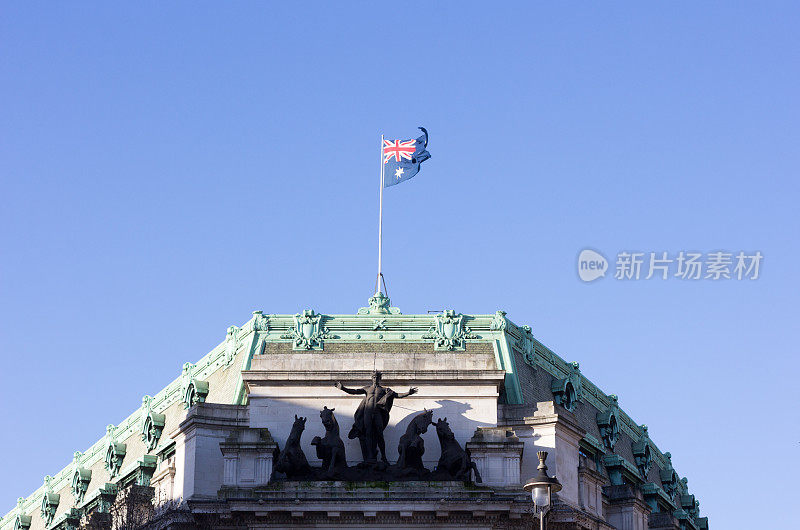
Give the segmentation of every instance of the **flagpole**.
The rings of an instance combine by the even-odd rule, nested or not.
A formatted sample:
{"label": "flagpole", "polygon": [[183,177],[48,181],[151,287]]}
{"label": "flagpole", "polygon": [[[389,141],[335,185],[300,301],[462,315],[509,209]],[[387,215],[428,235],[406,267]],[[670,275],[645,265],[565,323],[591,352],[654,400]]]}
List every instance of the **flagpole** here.
{"label": "flagpole", "polygon": [[384,134],[381,135],[380,150],[380,169],[379,192],[379,219],[378,242],[378,274],[376,280],[376,293],[380,292],[381,287],[380,283],[382,275],[382,205],[384,182],[384,163],[383,156]]}

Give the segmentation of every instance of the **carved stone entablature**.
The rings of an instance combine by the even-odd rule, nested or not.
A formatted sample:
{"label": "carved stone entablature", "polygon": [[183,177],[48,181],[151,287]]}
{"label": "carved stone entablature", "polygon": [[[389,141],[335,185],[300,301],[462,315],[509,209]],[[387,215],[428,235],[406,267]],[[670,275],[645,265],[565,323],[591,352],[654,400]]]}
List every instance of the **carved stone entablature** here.
{"label": "carved stone entablature", "polygon": [[145,444],[147,450],[150,451],[157,447],[160,438],[165,424],[165,414],[155,413],[152,409],[152,397],[145,395],[142,402],[141,438]]}
{"label": "carved stone entablature", "polygon": [[434,340],[434,350],[465,350],[465,343],[466,339],[476,339],[480,338],[478,335],[474,334],[470,328],[464,325],[464,316],[461,314],[456,314],[454,310],[446,310],[442,313],[434,316],[435,323],[422,338]]}
{"label": "carved stone entablature", "polygon": [[60,495],[52,491],[52,477],[48,474],[44,479],[44,493],[42,498],[41,511],[41,516],[45,523],[45,526],[49,526],[53,522],[60,499]]}
{"label": "carved stone entablature", "polygon": [[668,497],[673,498],[677,490],[678,484],[678,476],[671,464],[671,453],[667,452],[664,455],[668,462],[668,466],[665,468],[660,470],[659,474],[662,485],[662,489],[664,490]]}
{"label": "carved stone entablature", "polygon": [[528,363],[532,366],[535,366],[534,343],[532,333],[530,326],[525,325],[518,328],[519,329],[520,337],[515,342],[515,347],[522,353],[525,360]]}
{"label": "carved stone entablature", "polygon": [[375,292],[377,293],[368,299],[369,307],[363,307],[358,310],[358,315],[366,315],[375,314],[373,315],[401,314],[400,310],[396,307],[390,307],[391,301],[387,296],[381,292]]}
{"label": "carved stone entablature", "polygon": [[648,474],[652,463],[652,457],[650,445],[650,440],[648,434],[648,429],[646,425],[641,425],[642,437],[636,442],[632,443],[632,450],[634,457],[635,463],[643,479],[646,480]]}
{"label": "carved stone entablature", "polygon": [[193,377],[195,365],[187,362],[183,365],[182,380],[182,400],[185,410],[196,404],[205,402],[207,396],[209,391],[209,382],[200,380]]}
{"label": "carved stone entablature", "polygon": [[114,478],[119,473],[127,451],[127,445],[123,443],[119,443],[115,442],[114,435],[116,428],[114,425],[108,425],[107,430],[108,443],[105,458],[105,467],[108,471],[111,478]]}
{"label": "carved stone entablature", "polygon": [[620,431],[617,417],[618,413],[618,400],[617,396],[613,394],[609,396],[610,400],[610,405],[605,411],[597,413],[596,420],[604,446],[612,451],[619,437]]}
{"label": "carved stone entablature", "polygon": [[495,331],[504,331],[507,327],[508,321],[506,317],[506,312],[501,310],[497,310],[494,316],[490,325],[490,330]]}
{"label": "carved stone entablature", "polygon": [[551,389],[553,393],[555,403],[562,406],[569,411],[574,411],[578,402],[582,401],[582,379],[580,374],[579,363],[575,362],[570,364],[570,372],[565,378],[552,380]]}
{"label": "carved stone entablature", "polygon": [[253,331],[261,331],[265,332],[269,330],[269,320],[267,316],[265,316],[261,310],[256,310],[258,311],[253,311]]}
{"label": "carved stone entablature", "polygon": [[80,461],[82,456],[81,452],[74,452],[73,471],[71,489],[76,505],[80,505],[82,503],[91,480],[92,471],[81,466]]}
{"label": "carved stone entablature", "polygon": [[293,350],[323,350],[323,340],[336,337],[322,324],[323,316],[319,314],[315,314],[314,310],[308,309],[294,316],[295,325],[287,330],[288,331],[280,336],[283,339],[291,339],[293,343]]}
{"label": "carved stone entablature", "polygon": [[27,530],[31,527],[32,516],[28,515],[25,515],[23,506],[25,499],[21,497],[17,501],[17,514],[15,518],[14,530]]}

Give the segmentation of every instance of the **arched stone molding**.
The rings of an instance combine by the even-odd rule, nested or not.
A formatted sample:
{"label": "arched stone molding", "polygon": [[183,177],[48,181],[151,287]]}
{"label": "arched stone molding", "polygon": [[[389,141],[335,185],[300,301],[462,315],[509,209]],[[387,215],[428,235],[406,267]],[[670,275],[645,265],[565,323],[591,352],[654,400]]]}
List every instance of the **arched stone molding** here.
{"label": "arched stone molding", "polygon": [[239,343],[239,336],[240,328],[236,326],[230,326],[227,330],[226,334],[224,363],[226,366],[231,364],[234,360]]}
{"label": "arched stone molding", "polygon": [[182,400],[185,410],[196,404],[205,402],[207,396],[209,391],[209,382],[195,379],[193,375],[196,365],[186,362],[183,367],[182,378]]}
{"label": "arched stone molding", "polygon": [[72,494],[76,505],[80,505],[83,501],[90,482],[91,481],[92,471],[81,466],[82,453],[77,451],[74,453],[73,464],[73,470],[71,486]]}
{"label": "arched stone molding", "polygon": [[602,441],[605,447],[613,452],[614,447],[619,438],[620,433],[618,415],[619,411],[618,402],[618,397],[613,394],[609,396],[610,404],[605,411],[597,413],[596,417],[596,421],[599,428]]}
{"label": "arched stone molding", "polygon": [[146,447],[147,451],[151,451],[156,448],[161,437],[165,423],[165,415],[157,413],[152,410],[152,396],[144,395],[142,403],[141,438]]}
{"label": "arched stone molding", "polygon": [[209,391],[209,383],[206,381],[201,381],[193,379],[192,380],[187,387],[184,396],[184,405],[186,409],[196,404],[205,402],[207,396]]}
{"label": "arched stone molding", "polygon": [[32,516],[25,514],[23,506],[25,501],[21,496],[17,501],[17,514],[15,518],[14,530],[27,530],[31,527]]}
{"label": "arched stone molding", "polygon": [[52,491],[52,477],[48,474],[44,479],[44,492],[41,505],[41,516],[47,527],[53,522],[60,500],[60,495]]}
{"label": "arched stone molding", "polygon": [[646,481],[652,462],[652,451],[650,445],[651,445],[648,433],[648,429],[646,425],[641,425],[642,435],[637,442],[632,443],[632,450],[635,462],[638,469],[643,480]]}
{"label": "arched stone molding", "polygon": [[668,462],[668,466],[660,470],[659,474],[663,489],[667,496],[674,499],[674,497],[677,491],[679,481],[678,476],[672,465],[670,452],[666,452],[664,455]]}
{"label": "arched stone molding", "polygon": [[116,429],[115,425],[107,425],[107,431],[108,443],[105,458],[105,467],[108,471],[111,478],[113,478],[117,476],[122,466],[127,450],[127,445],[123,443],[116,443],[114,436]]}
{"label": "arched stone molding", "polygon": [[578,402],[582,402],[582,379],[580,374],[579,363],[574,362],[570,364],[570,373],[564,379],[554,379],[551,384],[551,390],[554,396],[554,400],[556,404],[560,405],[569,411],[574,411]]}
{"label": "arched stone molding", "polygon": [[522,353],[525,360],[530,366],[536,366],[535,361],[535,352],[534,341],[531,327],[527,325],[524,325],[517,328],[520,336],[515,342],[515,347]]}

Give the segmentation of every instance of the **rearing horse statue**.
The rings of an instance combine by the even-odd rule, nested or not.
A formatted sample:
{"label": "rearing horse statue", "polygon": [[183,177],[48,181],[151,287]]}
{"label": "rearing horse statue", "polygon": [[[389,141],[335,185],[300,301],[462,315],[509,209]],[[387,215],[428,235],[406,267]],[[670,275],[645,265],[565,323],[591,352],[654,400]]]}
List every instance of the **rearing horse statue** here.
{"label": "rearing horse statue", "polygon": [[426,471],[423,465],[422,456],[424,453],[424,441],[420,435],[426,433],[428,426],[432,424],[432,415],[433,411],[425,409],[425,412],[419,414],[412,419],[404,435],[400,438],[398,446],[399,458],[397,465],[400,470],[408,470]]}
{"label": "rearing horse statue", "polygon": [[304,453],[300,446],[300,440],[307,418],[295,415],[295,419],[283,451],[281,451],[275,465],[276,472],[284,473],[289,479],[302,478],[308,476],[311,471],[310,466]]}
{"label": "rearing horse statue", "polygon": [[332,477],[339,472],[347,468],[344,443],[340,437],[339,425],[333,412],[335,408],[328,409],[325,405],[323,409],[320,413],[321,420],[326,430],[325,436],[321,438],[317,436],[312,439],[311,444],[316,446],[317,457],[322,460],[322,471],[325,476]]}
{"label": "rearing horse statue", "polygon": [[441,448],[441,455],[435,471],[445,472],[457,480],[468,481],[472,470],[475,473],[476,483],[481,483],[482,479],[475,463],[471,460],[469,452],[461,447],[450,428],[446,418],[437,420],[435,425]]}

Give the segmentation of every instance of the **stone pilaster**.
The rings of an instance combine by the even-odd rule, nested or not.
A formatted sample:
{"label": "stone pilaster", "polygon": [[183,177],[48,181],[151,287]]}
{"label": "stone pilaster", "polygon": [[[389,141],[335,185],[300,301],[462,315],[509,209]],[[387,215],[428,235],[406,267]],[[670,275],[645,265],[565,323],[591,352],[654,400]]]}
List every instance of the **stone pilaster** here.
{"label": "stone pilaster", "polygon": [[268,484],[272,473],[274,456],[278,448],[268,429],[254,429],[249,428],[237,430],[233,433],[223,442],[219,444],[224,459],[223,486],[250,487]]}
{"label": "stone pilaster", "polygon": [[633,486],[629,484],[606,486],[604,492],[608,500],[606,520],[618,530],[647,530],[650,508],[644,500],[641,493]]}
{"label": "stone pilaster", "polygon": [[512,420],[506,425],[512,428],[524,445],[524,450],[527,457],[522,460],[521,473],[523,480],[536,475],[538,462],[535,456],[537,451],[548,451],[549,455],[548,461],[549,473],[556,476],[564,488],[557,494],[559,500],[576,508],[580,505],[578,486],[579,442],[587,432],[579,426],[575,416],[564,408],[549,401],[537,403],[537,408],[533,415],[520,420]]}
{"label": "stone pilaster", "polygon": [[504,487],[519,488],[521,484],[520,473],[523,444],[512,430],[502,427],[497,428],[485,427],[479,427],[469,442],[466,443],[466,447],[482,478],[482,485],[497,487]]}
{"label": "stone pilaster", "polygon": [[603,488],[605,481],[604,475],[597,470],[595,462],[590,459],[583,456],[579,456],[578,480],[579,494],[579,504],[581,509],[597,517],[603,518]]}
{"label": "stone pilaster", "polygon": [[223,456],[220,450],[220,443],[224,442],[235,431],[249,427],[249,418],[248,407],[244,406],[206,403],[198,403],[188,410],[186,418],[170,436],[176,442],[175,465],[176,469],[174,489],[175,497],[187,500],[196,496],[207,497],[215,497],[223,482],[224,466]]}

